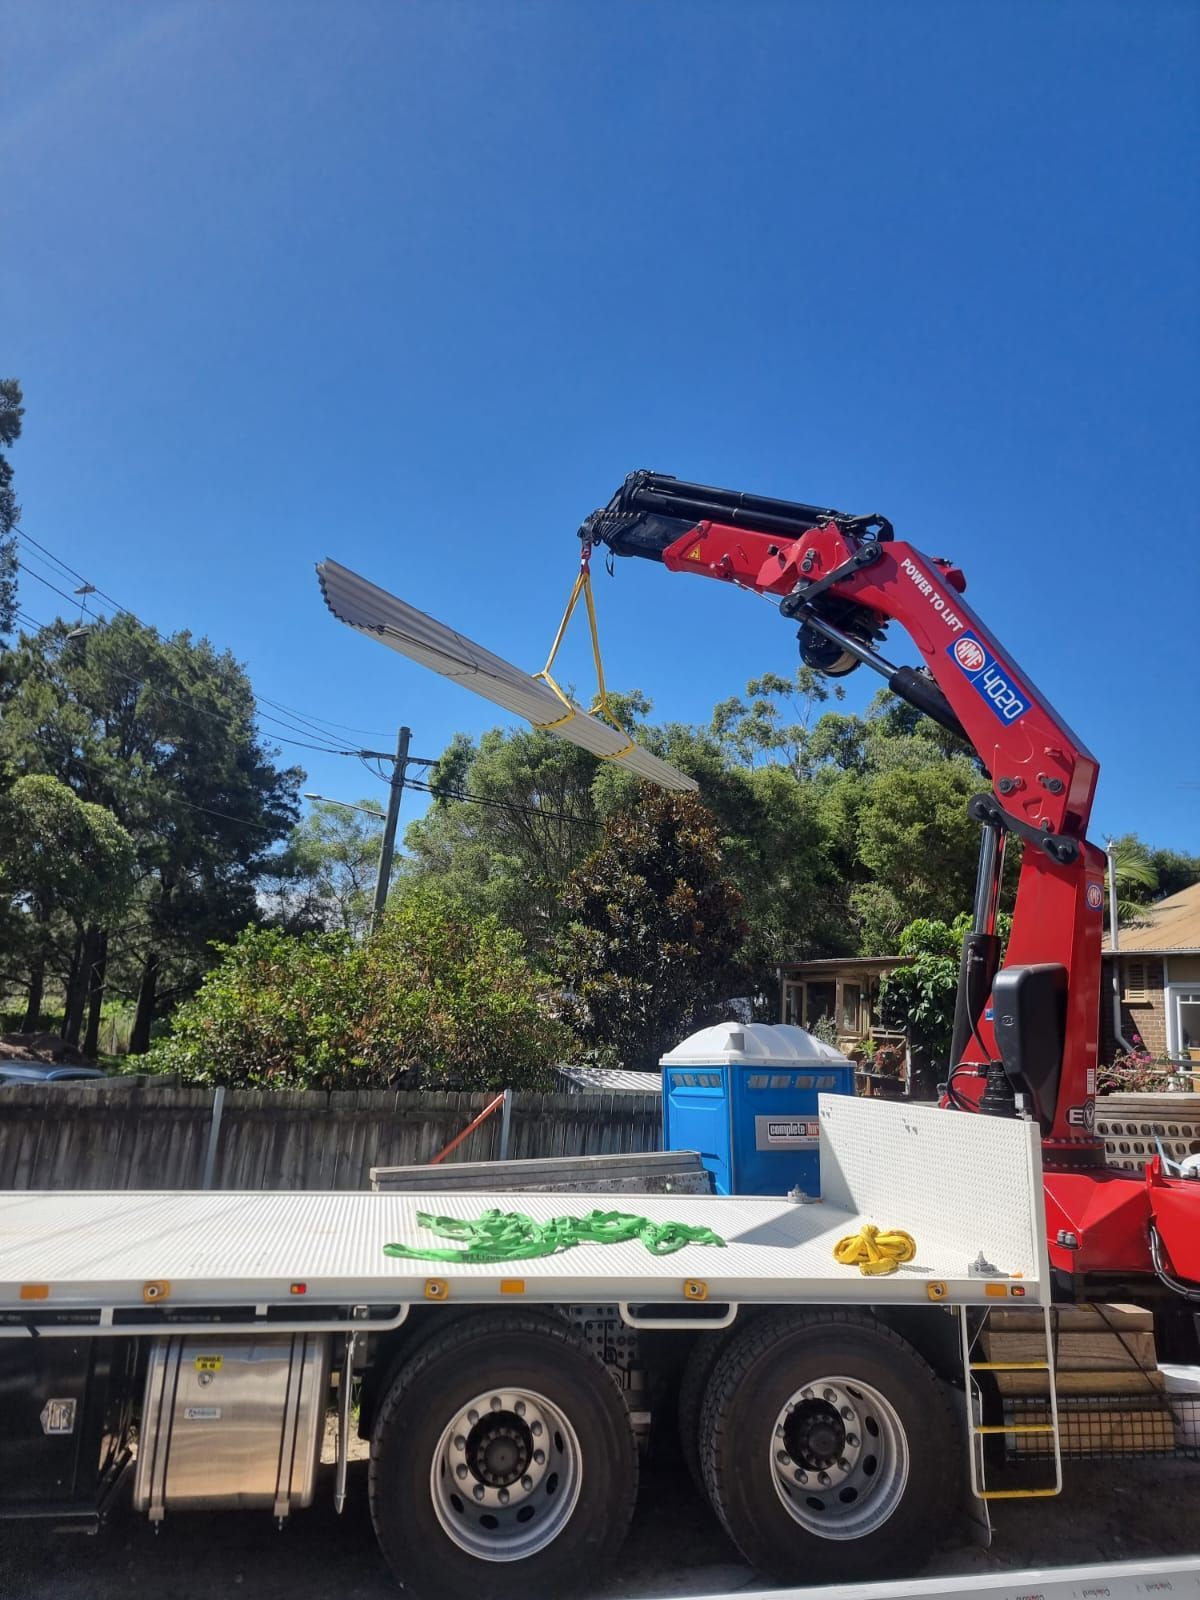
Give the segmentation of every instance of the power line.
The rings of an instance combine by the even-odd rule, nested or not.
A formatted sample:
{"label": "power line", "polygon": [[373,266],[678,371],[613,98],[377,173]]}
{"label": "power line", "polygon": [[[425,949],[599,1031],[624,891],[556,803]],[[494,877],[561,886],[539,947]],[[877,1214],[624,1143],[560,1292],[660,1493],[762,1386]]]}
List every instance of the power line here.
{"label": "power line", "polygon": [[[268,706],[308,726],[291,731],[308,732],[327,740],[331,738],[330,729],[382,736],[381,730],[367,729],[338,723],[329,719],[319,718],[257,693],[254,698],[259,707]],[[119,612],[146,626],[137,615],[73,568],[25,530],[21,525],[14,529],[22,539],[38,550],[65,573],[111,604]],[[103,618],[86,605],[86,597],[67,594],[20,559],[17,563],[31,576],[74,605],[78,603],[81,611],[99,621]],[[278,723],[279,717],[270,718],[270,713],[259,713]],[[325,747],[310,745],[302,747],[317,749]],[[164,637],[164,643],[171,644],[172,640]],[[293,743],[301,741],[282,741]]]}
{"label": "power line", "polygon": [[[69,576],[74,577],[80,584],[90,584],[90,580],[86,578],[32,536],[20,525],[16,525],[15,530],[21,539],[32,545]],[[119,611],[127,610],[114,599],[94,584],[90,587],[99,594]]]}
{"label": "power line", "polygon": [[450,799],[545,819],[571,823],[593,829],[596,824],[588,819],[569,814],[550,811],[543,808],[527,806],[498,800],[409,779],[405,786],[421,790],[440,799]]}
{"label": "power line", "polygon": [[83,597],[73,595],[55,585],[18,558],[17,566],[29,576],[40,582],[74,606],[78,604],[80,611],[92,615],[84,603]]}
{"label": "power line", "polygon": [[[277,835],[279,830],[268,825],[219,810],[185,799],[172,790],[168,791],[171,802],[236,824],[240,827],[250,828]],[[109,775],[103,768],[80,756],[72,753],[66,757],[64,765],[68,766],[75,765],[106,779]]]}

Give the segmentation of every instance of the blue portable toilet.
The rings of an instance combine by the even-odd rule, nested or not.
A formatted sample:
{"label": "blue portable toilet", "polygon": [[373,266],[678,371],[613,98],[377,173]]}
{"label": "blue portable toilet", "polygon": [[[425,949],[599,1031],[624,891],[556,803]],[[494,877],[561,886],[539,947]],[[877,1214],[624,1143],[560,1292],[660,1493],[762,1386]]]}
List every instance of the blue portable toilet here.
{"label": "blue portable toilet", "polygon": [[820,1193],[818,1093],[854,1094],[854,1064],[834,1048],[795,1026],[730,1022],[706,1028],[689,1037],[661,1059],[665,1150],[698,1150],[720,1194],[785,1194],[797,1187],[815,1197]]}

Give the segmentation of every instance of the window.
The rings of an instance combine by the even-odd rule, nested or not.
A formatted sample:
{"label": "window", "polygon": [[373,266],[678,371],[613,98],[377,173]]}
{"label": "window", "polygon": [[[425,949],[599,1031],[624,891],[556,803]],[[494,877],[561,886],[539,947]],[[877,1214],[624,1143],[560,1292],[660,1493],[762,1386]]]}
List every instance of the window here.
{"label": "window", "polygon": [[1149,998],[1148,968],[1145,961],[1126,963],[1124,975],[1124,999],[1133,1003],[1146,1002]]}
{"label": "window", "polygon": [[1200,987],[1192,986],[1172,985],[1169,994],[1168,1021],[1168,1049],[1172,1055],[1200,1063]]}
{"label": "window", "polygon": [[834,1015],[836,1000],[836,987],[833,981],[808,983],[806,987],[805,1026],[810,1031],[822,1018]]}
{"label": "window", "polygon": [[858,983],[845,983],[842,987],[842,998],[840,1020],[840,1029],[843,1033],[856,1035],[861,1031],[860,1016],[862,1000],[862,991]]}

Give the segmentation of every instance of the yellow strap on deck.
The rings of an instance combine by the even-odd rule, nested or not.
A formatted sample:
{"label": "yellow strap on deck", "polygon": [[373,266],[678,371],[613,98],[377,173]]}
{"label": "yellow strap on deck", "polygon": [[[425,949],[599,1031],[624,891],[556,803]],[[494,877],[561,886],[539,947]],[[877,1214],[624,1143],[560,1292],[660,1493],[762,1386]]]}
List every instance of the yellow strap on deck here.
{"label": "yellow strap on deck", "polygon": [[900,1264],[915,1259],[916,1243],[910,1235],[900,1229],[882,1230],[871,1224],[864,1224],[856,1235],[843,1236],[832,1249],[835,1260],[843,1266],[857,1266],[862,1275],[887,1275],[895,1272]]}

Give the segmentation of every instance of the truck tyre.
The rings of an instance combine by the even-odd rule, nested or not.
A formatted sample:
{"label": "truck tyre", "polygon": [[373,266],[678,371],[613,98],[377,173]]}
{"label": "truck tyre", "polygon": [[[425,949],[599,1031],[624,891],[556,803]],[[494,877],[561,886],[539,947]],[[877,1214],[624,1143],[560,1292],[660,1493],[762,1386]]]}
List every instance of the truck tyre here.
{"label": "truck tyre", "polygon": [[677,1391],[677,1419],[680,1449],[690,1477],[701,1495],[708,1497],[700,1457],[700,1430],[703,1405],[708,1385],[716,1365],[728,1341],[728,1335],[710,1333],[699,1336],[695,1341],[684,1364]]}
{"label": "truck tyre", "polygon": [[382,1399],[373,1430],[369,1479],[371,1515],[383,1553],[400,1584],[424,1600],[500,1600],[557,1595],[597,1581],[621,1548],[633,1513],[637,1484],[637,1453],[623,1398],[612,1378],[568,1323],[534,1314],[502,1312],[467,1316],[449,1326],[444,1337],[424,1342]]}
{"label": "truck tyre", "polygon": [[956,1470],[965,1468],[952,1406],[933,1369],[899,1335],[867,1314],[832,1310],[808,1314],[782,1313],[765,1316],[727,1342],[708,1384],[700,1428],[700,1456],[709,1499],[734,1543],[751,1565],[780,1582],[899,1578],[922,1568],[944,1530]]}

